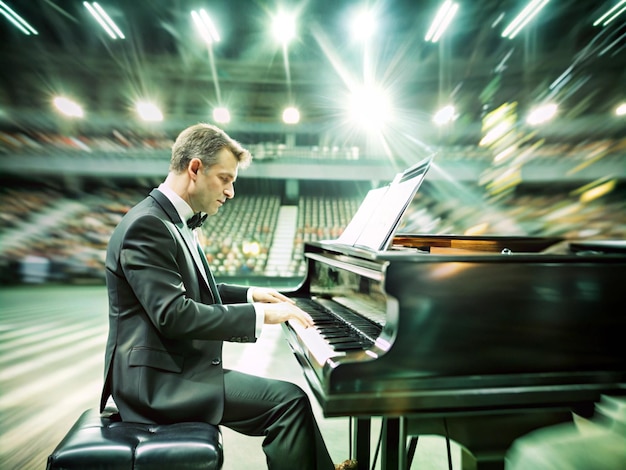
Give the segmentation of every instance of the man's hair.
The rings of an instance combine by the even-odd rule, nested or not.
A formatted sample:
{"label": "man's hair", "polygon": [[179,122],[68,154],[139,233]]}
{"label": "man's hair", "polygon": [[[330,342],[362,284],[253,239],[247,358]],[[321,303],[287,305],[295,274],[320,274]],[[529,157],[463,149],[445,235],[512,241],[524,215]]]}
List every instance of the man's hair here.
{"label": "man's hair", "polygon": [[178,136],[172,148],[172,152],[169,170],[176,173],[181,173],[187,168],[191,159],[198,158],[202,161],[203,165],[208,168],[217,162],[217,154],[221,149],[225,148],[231,151],[238,161],[240,168],[245,168],[250,164],[252,157],[249,151],[242,147],[240,143],[228,136],[224,131],[217,127],[206,123],[200,123],[189,127],[182,131]]}

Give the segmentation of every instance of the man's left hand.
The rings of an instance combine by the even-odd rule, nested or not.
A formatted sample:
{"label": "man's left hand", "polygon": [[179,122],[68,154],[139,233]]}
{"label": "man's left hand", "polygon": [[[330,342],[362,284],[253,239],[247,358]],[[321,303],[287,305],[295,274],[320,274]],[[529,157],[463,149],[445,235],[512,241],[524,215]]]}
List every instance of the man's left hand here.
{"label": "man's left hand", "polygon": [[258,287],[254,287],[252,293],[253,301],[258,302],[268,303],[287,302],[294,304],[295,301],[287,297],[276,290],[275,289]]}

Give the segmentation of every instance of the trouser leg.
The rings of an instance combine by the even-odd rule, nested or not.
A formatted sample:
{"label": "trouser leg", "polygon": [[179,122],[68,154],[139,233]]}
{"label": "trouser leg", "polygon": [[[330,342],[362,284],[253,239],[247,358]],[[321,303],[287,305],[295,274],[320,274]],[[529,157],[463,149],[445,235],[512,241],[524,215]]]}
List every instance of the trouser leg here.
{"label": "trouser leg", "polygon": [[306,470],[332,470],[334,467],[316,421],[307,394],[294,383],[258,377],[234,371],[225,371],[225,400],[223,420],[220,424],[246,435],[257,436],[264,436],[263,449],[270,470],[291,470],[295,468]]}

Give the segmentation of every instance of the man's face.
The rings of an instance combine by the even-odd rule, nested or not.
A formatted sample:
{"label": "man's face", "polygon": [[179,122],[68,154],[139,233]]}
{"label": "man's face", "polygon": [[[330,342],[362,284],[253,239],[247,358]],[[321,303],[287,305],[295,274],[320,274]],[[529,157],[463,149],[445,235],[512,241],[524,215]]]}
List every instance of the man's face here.
{"label": "man's face", "polygon": [[224,148],[219,151],[217,155],[217,163],[210,167],[200,166],[197,176],[194,192],[191,196],[193,210],[204,212],[210,215],[215,215],[227,199],[231,199],[235,196],[234,183],[237,177],[238,165],[238,160],[229,149]]}

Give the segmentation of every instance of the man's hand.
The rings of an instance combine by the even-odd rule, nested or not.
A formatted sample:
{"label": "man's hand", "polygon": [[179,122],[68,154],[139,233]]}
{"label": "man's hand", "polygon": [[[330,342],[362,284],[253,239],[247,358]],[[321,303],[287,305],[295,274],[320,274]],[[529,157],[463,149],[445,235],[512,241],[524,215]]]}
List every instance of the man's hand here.
{"label": "man's hand", "polygon": [[306,312],[295,306],[295,301],[287,297],[274,289],[257,287],[252,287],[252,298],[254,302],[264,303],[263,307],[265,316],[264,319],[264,324],[278,324],[293,319],[297,320],[306,328],[313,326],[312,318]]}
{"label": "man's hand", "polygon": [[290,302],[282,302],[278,303],[264,304],[264,311],[265,315],[264,324],[278,324],[292,319],[296,320],[302,324],[304,328],[312,327],[314,323],[311,316]]}
{"label": "man's hand", "polygon": [[287,302],[294,304],[295,302],[291,299],[282,294],[274,289],[257,287],[253,287],[252,294],[252,298],[254,302],[270,303]]}

